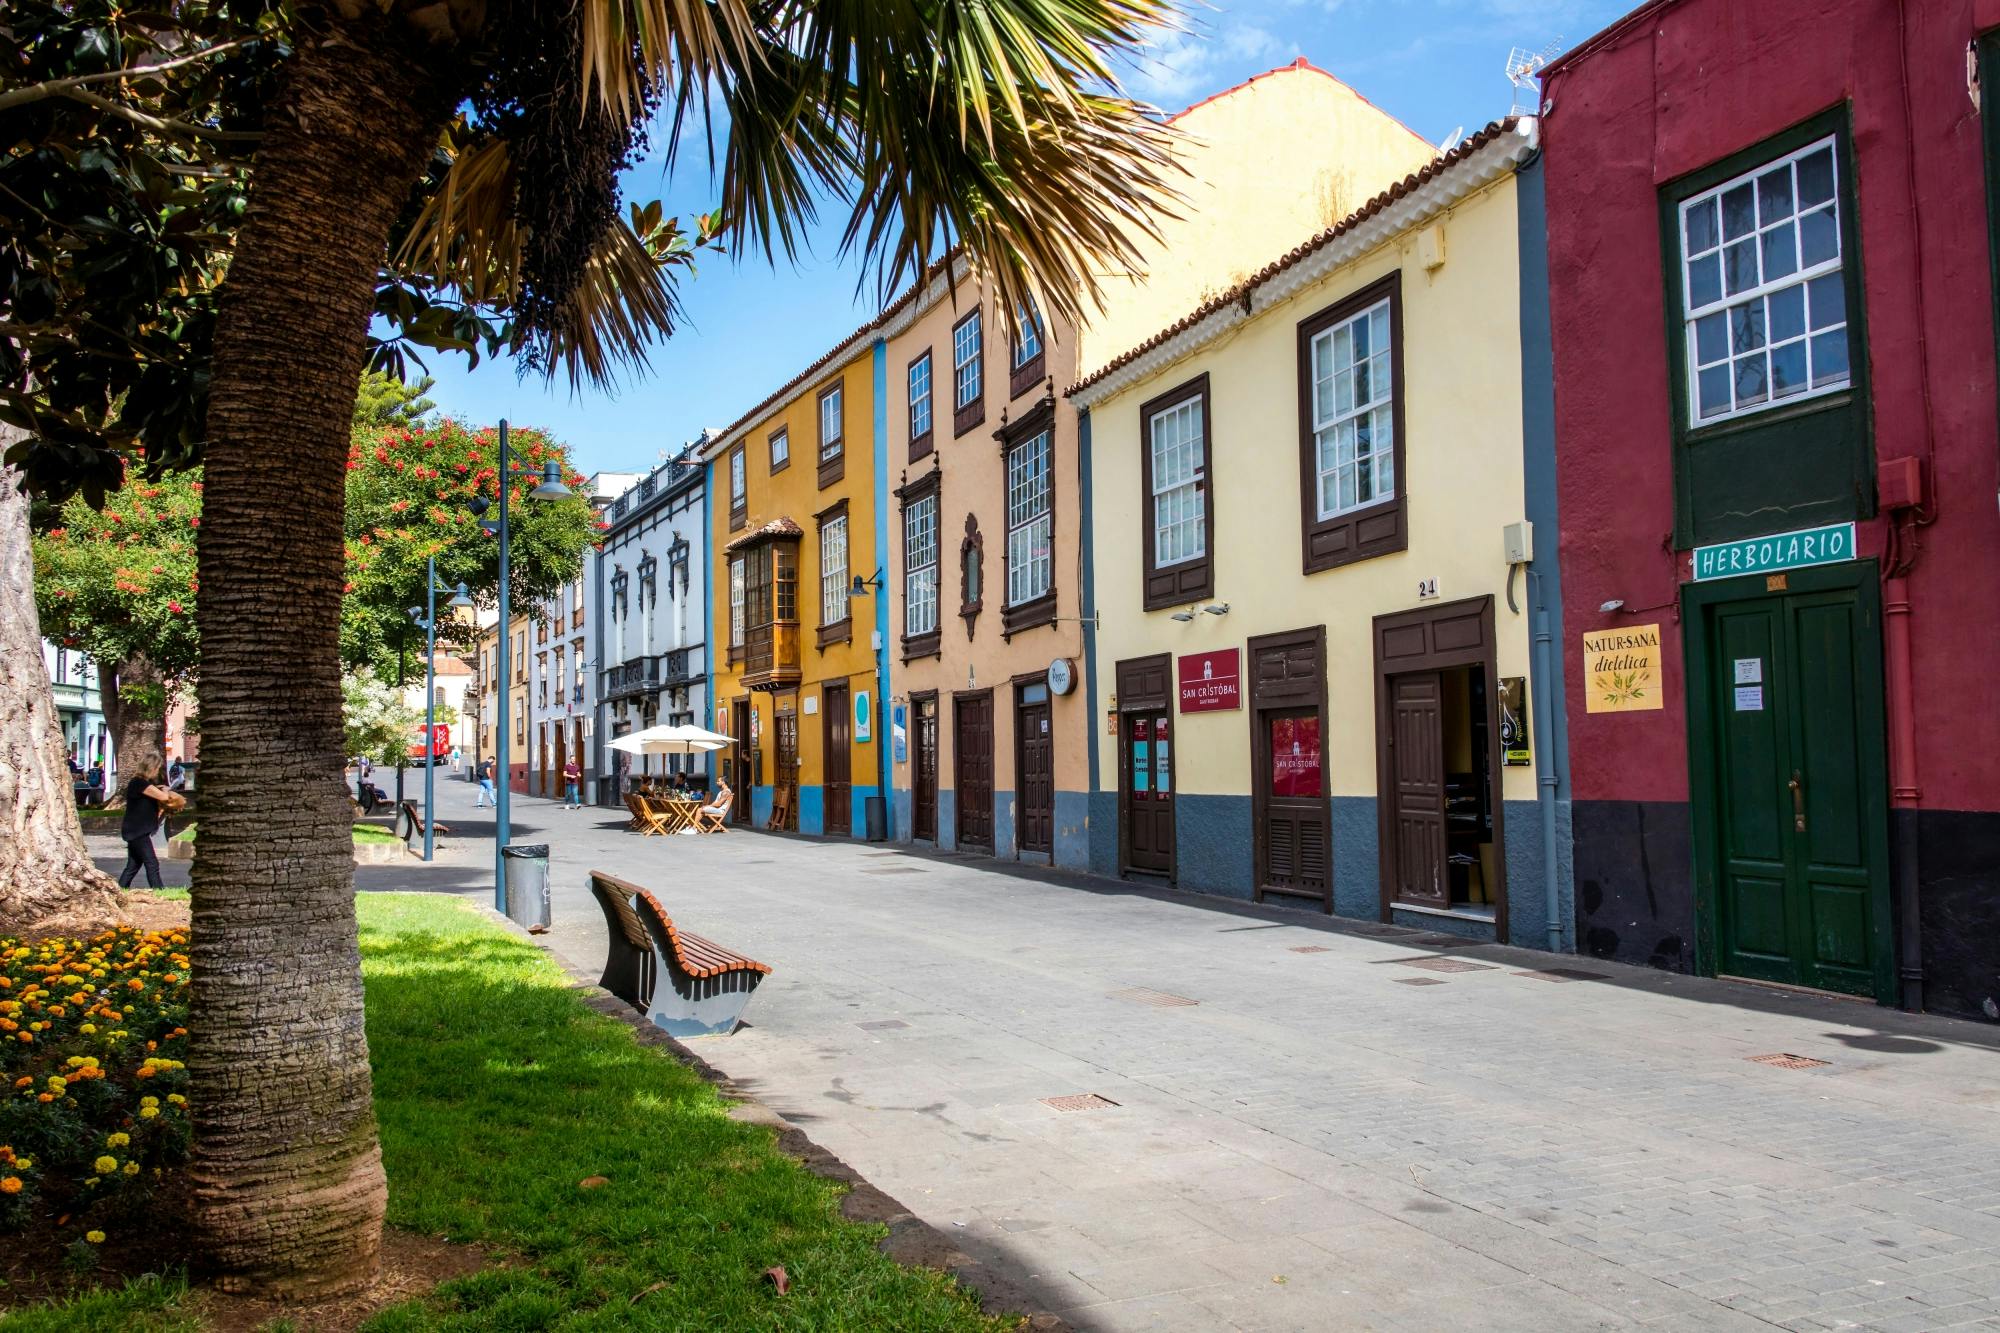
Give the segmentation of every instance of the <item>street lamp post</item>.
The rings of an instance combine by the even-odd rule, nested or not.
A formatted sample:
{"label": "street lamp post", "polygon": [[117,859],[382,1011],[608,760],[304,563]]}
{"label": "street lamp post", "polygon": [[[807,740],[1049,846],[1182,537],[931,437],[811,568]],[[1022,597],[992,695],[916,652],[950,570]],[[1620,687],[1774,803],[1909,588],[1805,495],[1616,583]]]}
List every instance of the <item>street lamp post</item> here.
{"label": "street lamp post", "polygon": [[[435,706],[436,702],[435,669],[436,621],[435,593],[440,590],[437,582],[434,555],[427,559],[426,605],[420,618],[416,607],[409,610],[413,619],[427,634],[425,733],[424,738],[425,765],[424,798],[424,841],[422,861],[432,861],[434,853]],[[451,610],[468,609],[473,606],[466,584],[460,582],[447,606]],[[447,586],[443,591],[454,591]]]}
{"label": "street lamp post", "polygon": [[[528,493],[530,499],[559,499],[570,493],[562,481],[560,465],[552,459],[538,472],[532,468],[515,469],[510,461],[510,424],[504,419],[498,423],[498,521],[488,525],[499,541],[499,613],[500,659],[498,679],[496,756],[498,782],[496,793],[495,886],[494,904],[496,911],[506,914],[505,852],[510,836],[510,742],[509,693],[511,682],[511,660],[509,528],[509,483],[512,475],[541,476],[541,482]],[[483,501],[478,501],[475,512],[483,512]]]}

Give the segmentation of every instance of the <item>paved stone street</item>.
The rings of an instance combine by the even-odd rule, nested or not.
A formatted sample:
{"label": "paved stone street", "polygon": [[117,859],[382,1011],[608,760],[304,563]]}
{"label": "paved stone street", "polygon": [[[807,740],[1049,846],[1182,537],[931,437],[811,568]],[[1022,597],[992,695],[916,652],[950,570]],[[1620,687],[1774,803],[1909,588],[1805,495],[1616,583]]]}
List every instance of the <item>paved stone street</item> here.
{"label": "paved stone street", "polygon": [[[1430,944],[1407,932],[1015,870],[989,862],[756,834],[640,839],[610,813],[516,798],[516,838],[554,845],[558,950],[594,974],[603,961],[603,927],[583,873],[600,866],[652,887],[680,922],[775,966],[738,1035],[697,1043],[700,1053],[979,1259],[1010,1267],[1072,1324],[1086,1329],[1605,1328],[2000,1328],[2000,1031],[1836,1001],[1506,949]],[[441,782],[441,815],[459,830],[438,867],[404,875],[409,887],[490,893],[469,786]],[[1116,1105],[1064,1112],[1043,1101],[1082,1093]],[[1807,1069],[1753,1061],[1785,1053],[1827,1062]],[[1537,968],[1587,971],[1593,979],[1535,976]]]}

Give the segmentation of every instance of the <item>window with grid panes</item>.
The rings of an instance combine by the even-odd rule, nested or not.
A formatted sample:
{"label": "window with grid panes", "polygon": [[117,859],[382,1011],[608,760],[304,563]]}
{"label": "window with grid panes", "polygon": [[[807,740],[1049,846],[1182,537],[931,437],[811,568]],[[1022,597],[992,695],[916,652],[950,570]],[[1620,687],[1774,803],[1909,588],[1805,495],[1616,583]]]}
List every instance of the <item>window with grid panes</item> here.
{"label": "window with grid panes", "polygon": [[1314,336],[1311,349],[1313,421],[1316,460],[1318,517],[1323,520],[1395,497],[1393,399],[1390,302],[1385,299]]}
{"label": "window with grid panes", "polygon": [[1051,436],[1046,430],[1011,448],[1007,456],[1007,605],[1012,606],[1032,601],[1048,593],[1052,585]]}
{"label": "window with grid panes", "polygon": [[1839,161],[1831,135],[1682,202],[1679,208],[1689,422],[1699,427],[1849,387],[1850,379],[1838,177]]}
{"label": "window with grid panes", "polygon": [[848,556],[848,520],[844,514],[827,520],[820,528],[821,602],[821,625],[831,625],[849,619],[848,588],[849,561]]}
{"label": "window with grid panes", "polygon": [[982,385],[982,367],[981,363],[982,341],[980,312],[975,310],[953,331],[954,403],[956,408],[963,408],[980,397]]}
{"label": "window with grid panes", "polygon": [[914,637],[932,632],[938,628],[938,583],[939,569],[938,496],[931,494],[912,501],[904,511],[905,545],[905,636]]}
{"label": "window with grid panes", "polygon": [[1021,313],[1019,320],[1019,337],[1013,349],[1012,368],[1018,369],[1026,365],[1042,352],[1039,312],[1032,305]]}
{"label": "window with grid panes", "polygon": [[911,440],[919,439],[932,430],[931,377],[931,354],[926,352],[910,364],[908,375],[909,417],[909,432]]}
{"label": "window with grid panes", "polygon": [[836,384],[819,399],[819,432],[820,458],[824,463],[840,453],[843,439],[843,389]]}
{"label": "window with grid panes", "polygon": [[1197,559],[1206,554],[1205,491],[1202,398],[1197,395],[1154,415],[1151,420],[1152,516],[1155,566],[1162,567]]}
{"label": "window with grid panes", "polygon": [[746,588],[744,560],[739,556],[730,560],[729,573],[729,606],[730,610],[729,643],[732,648],[740,648],[745,642],[746,608]]}

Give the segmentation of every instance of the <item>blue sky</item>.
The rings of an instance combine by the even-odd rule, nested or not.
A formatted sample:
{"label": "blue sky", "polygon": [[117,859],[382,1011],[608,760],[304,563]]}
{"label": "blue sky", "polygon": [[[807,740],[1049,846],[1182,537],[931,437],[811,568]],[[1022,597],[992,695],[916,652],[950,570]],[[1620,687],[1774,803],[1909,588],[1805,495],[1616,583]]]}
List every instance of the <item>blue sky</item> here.
{"label": "blue sky", "polygon": [[[432,396],[447,413],[487,423],[505,416],[518,424],[545,427],[572,446],[580,469],[645,471],[666,448],[731,422],[873,314],[874,282],[838,254],[841,211],[831,204],[814,230],[812,252],[774,267],[759,257],[708,257],[681,289],[689,321],[675,338],[653,349],[650,376],[632,377],[615,393],[570,390],[565,380],[521,379],[505,359],[467,373],[461,361],[431,356]],[[1514,91],[1503,74],[1510,48],[1572,47],[1632,7],[1632,0],[1212,0],[1185,0],[1187,32],[1169,35],[1128,78],[1128,90],[1170,112],[1300,55],[1327,69],[1434,143],[1508,113]],[[655,157],[626,174],[625,189],[634,200],[662,199],[669,211],[685,215],[714,206],[704,155],[696,147],[669,180]]]}

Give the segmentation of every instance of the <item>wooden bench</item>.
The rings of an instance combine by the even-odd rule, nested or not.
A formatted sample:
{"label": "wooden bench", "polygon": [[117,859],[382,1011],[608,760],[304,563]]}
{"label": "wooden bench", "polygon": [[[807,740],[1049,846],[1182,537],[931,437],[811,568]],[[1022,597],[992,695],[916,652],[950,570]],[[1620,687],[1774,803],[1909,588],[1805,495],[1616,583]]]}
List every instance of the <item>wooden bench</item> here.
{"label": "wooden bench", "polygon": [[642,1012],[649,1008],[657,978],[657,962],[648,933],[632,904],[631,886],[610,877],[592,873],[590,887],[605,916],[609,938],[607,961],[598,986]]}
{"label": "wooden bench", "polygon": [[[606,976],[625,989],[625,995],[608,983],[604,988],[645,1010],[650,1022],[677,1038],[733,1033],[753,992],[772,968],[677,927],[650,891],[612,875],[593,870],[591,884],[612,926],[611,956],[607,958]],[[628,911],[636,917],[649,941],[653,974],[648,986],[640,969],[638,981],[628,981],[635,970],[630,951],[638,947],[630,938],[623,918]],[[649,992],[643,1004],[631,997],[642,990]]]}
{"label": "wooden bench", "polygon": [[[401,835],[405,840],[422,837],[425,830],[425,824],[417,803],[412,800],[404,800],[399,807],[401,816],[407,823],[408,831]],[[449,827],[441,823],[433,823],[434,833],[440,837],[449,833]]]}

